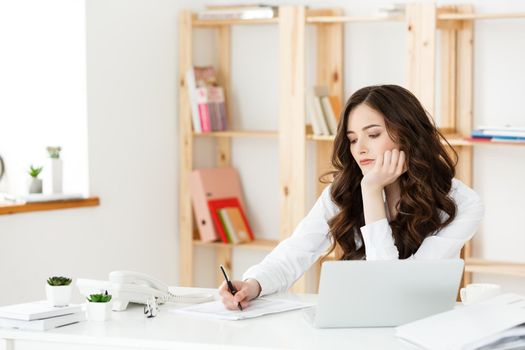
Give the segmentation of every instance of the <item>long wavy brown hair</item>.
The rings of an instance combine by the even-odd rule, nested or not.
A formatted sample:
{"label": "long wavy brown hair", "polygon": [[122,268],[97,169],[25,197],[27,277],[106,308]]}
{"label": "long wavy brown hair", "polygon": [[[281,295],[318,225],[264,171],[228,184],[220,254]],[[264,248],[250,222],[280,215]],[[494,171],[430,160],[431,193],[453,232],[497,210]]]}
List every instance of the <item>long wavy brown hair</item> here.
{"label": "long wavy brown hair", "polygon": [[[327,255],[338,248],[340,260],[363,259],[365,255],[364,243],[357,247],[356,240],[363,242],[360,227],[365,226],[361,186],[363,175],[356,161],[350,151],[350,142],[347,135],[347,127],[350,112],[357,106],[363,103],[384,115],[388,135],[406,154],[406,172],[399,177],[400,199],[396,208],[398,213],[390,224],[394,240],[398,250],[400,259],[405,259],[415,253],[425,238],[436,233],[451,222],[456,214],[456,204],[449,195],[451,187],[457,155],[437,128],[416,97],[405,88],[395,85],[380,85],[365,87],[355,92],[348,100],[342,112],[335,139],[331,163],[335,170],[328,173],[333,179],[330,193],[333,201],[340,209],[339,213],[328,221],[332,238],[332,245]],[[454,161],[449,155],[442,141],[446,142],[454,157]]]}

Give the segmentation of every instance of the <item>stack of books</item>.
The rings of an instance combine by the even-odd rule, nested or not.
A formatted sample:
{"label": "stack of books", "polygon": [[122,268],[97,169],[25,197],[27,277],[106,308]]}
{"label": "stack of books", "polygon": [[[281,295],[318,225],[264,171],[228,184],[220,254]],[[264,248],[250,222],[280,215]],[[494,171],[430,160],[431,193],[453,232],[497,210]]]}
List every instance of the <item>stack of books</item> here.
{"label": "stack of books", "polygon": [[206,6],[206,11],[199,12],[197,16],[199,20],[241,20],[264,19],[270,19],[278,16],[278,7],[261,4],[233,4],[231,5],[212,5]]}
{"label": "stack of books", "polygon": [[216,131],[223,131],[227,129],[227,118],[225,102],[225,95],[223,87],[217,84],[216,70],[211,66],[205,66],[203,67],[193,67],[186,72],[186,80],[190,102],[192,115],[192,120],[193,130],[197,133]]}
{"label": "stack of books", "polygon": [[0,327],[5,328],[13,328],[29,330],[38,330],[43,331],[58,327],[80,322],[85,320],[85,314],[81,304],[71,305],[63,307],[56,307],[52,306],[46,301],[38,301],[34,302],[11,305],[0,307]]}
{"label": "stack of books", "polygon": [[315,86],[310,92],[307,97],[307,112],[310,118],[314,135],[325,136],[335,135],[337,132],[337,126],[340,118],[341,108],[341,103],[338,97],[329,95],[329,90],[327,86]]}
{"label": "stack of books", "polygon": [[379,7],[377,11],[377,15],[381,17],[390,18],[392,18],[403,17],[405,13],[406,8],[406,4],[404,3],[395,3],[393,4],[387,4]]}
{"label": "stack of books", "polygon": [[193,209],[200,238],[203,242],[213,242],[220,241],[234,244],[246,242],[253,240],[254,236],[249,224],[246,214],[239,174],[233,167],[220,167],[218,168],[208,168],[194,169],[190,175],[190,189]]}
{"label": "stack of books", "polygon": [[520,127],[518,126],[481,126],[471,132],[471,140],[481,141],[504,142],[514,141],[517,142],[525,142],[525,126]]}

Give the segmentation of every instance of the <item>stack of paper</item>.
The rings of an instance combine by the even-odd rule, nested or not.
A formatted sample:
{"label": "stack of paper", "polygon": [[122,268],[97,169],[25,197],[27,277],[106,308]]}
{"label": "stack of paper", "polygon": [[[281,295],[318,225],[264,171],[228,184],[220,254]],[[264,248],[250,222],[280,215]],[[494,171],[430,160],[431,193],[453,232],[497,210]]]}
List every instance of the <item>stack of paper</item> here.
{"label": "stack of paper", "polygon": [[425,349],[447,350],[494,349],[507,349],[507,347],[495,347],[496,342],[502,344],[509,341],[520,341],[524,347],[525,333],[521,327],[513,328],[525,322],[525,297],[510,293],[501,295],[480,303],[459,308],[400,326],[396,328],[396,335],[402,339]]}
{"label": "stack of paper", "polygon": [[33,330],[46,330],[78,322],[85,320],[85,313],[82,309],[82,305],[78,304],[61,307],[50,306],[47,301],[40,301],[21,304],[11,305],[0,307],[0,327],[7,328],[15,328]]}

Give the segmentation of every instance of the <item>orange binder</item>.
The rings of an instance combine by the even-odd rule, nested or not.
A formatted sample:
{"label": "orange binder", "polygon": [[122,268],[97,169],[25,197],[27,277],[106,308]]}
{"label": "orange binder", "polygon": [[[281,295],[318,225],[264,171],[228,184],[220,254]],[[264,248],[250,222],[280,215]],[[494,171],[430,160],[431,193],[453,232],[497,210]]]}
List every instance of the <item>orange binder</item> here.
{"label": "orange binder", "polygon": [[241,185],[239,176],[236,170],[231,167],[222,167],[218,168],[205,168],[193,170],[190,175],[190,189],[194,213],[201,240],[205,242],[213,242],[221,239],[214,225],[208,205],[209,200],[228,198],[238,198],[242,208],[246,211],[244,205]]}

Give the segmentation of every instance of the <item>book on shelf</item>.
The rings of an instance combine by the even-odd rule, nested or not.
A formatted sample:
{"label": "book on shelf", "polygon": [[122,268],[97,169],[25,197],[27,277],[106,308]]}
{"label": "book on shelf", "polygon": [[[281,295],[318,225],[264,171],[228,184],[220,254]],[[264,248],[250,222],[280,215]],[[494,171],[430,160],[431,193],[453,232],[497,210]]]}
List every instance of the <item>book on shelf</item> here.
{"label": "book on shelf", "polygon": [[192,205],[196,223],[200,238],[204,242],[213,242],[221,239],[214,225],[208,205],[208,201],[213,199],[230,198],[238,198],[242,209],[245,208],[240,178],[238,173],[233,167],[220,167],[216,168],[208,168],[194,169],[190,174],[190,190]]}
{"label": "book on shelf", "polygon": [[310,121],[312,126],[313,134],[319,136],[328,135],[328,130],[326,125],[322,116],[322,109],[319,101],[313,93],[313,90],[306,95],[307,106],[306,107],[307,115]]}
{"label": "book on shelf", "polygon": [[337,132],[337,127],[340,116],[341,108],[341,104],[339,100],[336,96],[330,96],[328,86],[314,86],[310,93],[307,96],[307,111],[310,117],[312,124],[312,128],[315,135],[335,135]]}
{"label": "book on shelf", "polygon": [[485,128],[480,128],[472,130],[471,135],[473,137],[487,138],[494,137],[525,138],[525,128],[514,127],[500,128],[491,128],[483,127]]}
{"label": "book on shelf", "polygon": [[394,3],[392,4],[386,4],[379,7],[376,12],[378,16],[383,17],[389,18],[392,17],[399,17],[405,15],[406,5],[405,3]]}
{"label": "book on shelf", "polygon": [[7,319],[12,319],[16,320],[29,321],[53,317],[76,313],[82,311],[82,305],[78,304],[74,304],[62,307],[57,307],[50,305],[48,301],[44,300],[40,301],[4,306],[0,307],[0,318]]}
{"label": "book on shelf", "polygon": [[0,318],[0,328],[13,328],[27,330],[44,331],[55,328],[67,325],[84,321],[86,319],[84,311],[81,311],[73,313],[40,319],[30,320],[31,321],[25,320],[5,318]]}
{"label": "book on shelf", "polygon": [[236,244],[248,242],[253,240],[254,238],[248,222],[245,215],[240,207],[228,207],[219,209],[219,216],[221,217],[221,221],[226,231],[232,239],[232,243]]}
{"label": "book on shelf", "polygon": [[197,18],[200,20],[240,20],[263,19],[270,19],[278,16],[278,6],[261,5],[254,4],[249,6],[242,5],[220,6],[208,6],[206,10],[202,11],[197,14]]}
{"label": "book on shelf", "polygon": [[211,66],[204,66],[200,67],[192,67],[186,73],[186,82],[191,110],[193,130],[197,133],[216,131],[222,131],[227,129],[227,119],[225,95],[224,88],[218,85],[216,70]]}
{"label": "book on shelf", "polygon": [[221,228],[224,232],[226,235],[227,239],[227,243],[237,244],[240,242],[238,236],[236,235],[233,227],[226,212],[225,213],[226,208],[221,208],[219,209],[218,209],[216,214],[217,214],[219,219]]}
{"label": "book on shelf", "polygon": [[510,142],[514,141],[517,142],[525,142],[525,132],[521,133],[519,132],[499,131],[488,131],[476,129],[471,131],[471,139],[475,141],[479,141]]}
{"label": "book on shelf", "polygon": [[[229,198],[225,198],[209,200],[208,203],[209,210],[216,229],[223,243],[231,243],[236,244],[242,241],[253,240],[254,236],[242,207],[238,198],[233,197]],[[239,214],[239,217],[235,216],[230,216],[230,212],[235,212]],[[229,212],[227,211],[223,211],[221,216],[221,209],[234,209]],[[229,224],[225,224],[228,220]]]}
{"label": "book on shelf", "polygon": [[227,130],[227,119],[225,103],[225,98],[224,89],[219,86],[209,86],[208,89],[208,104],[210,111],[210,117],[213,131],[222,131]]}

